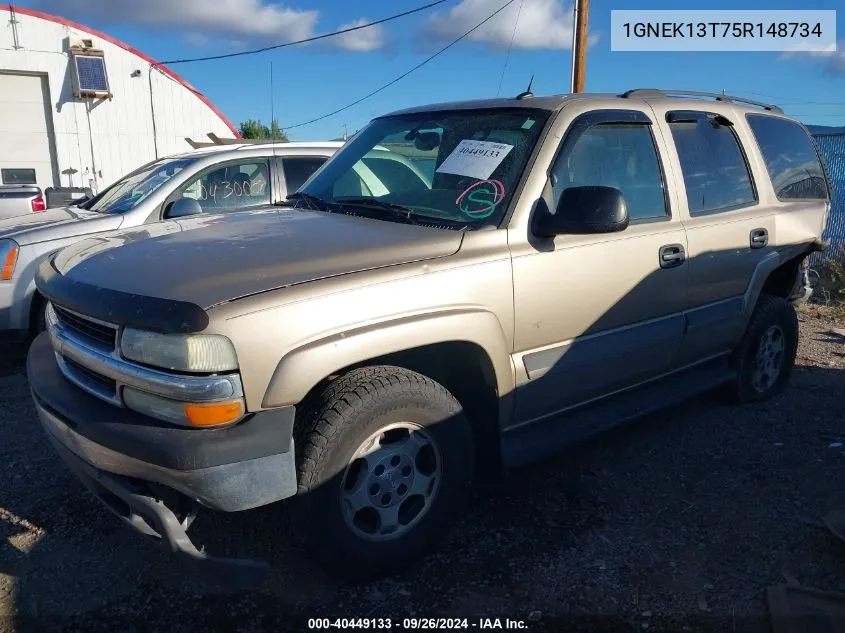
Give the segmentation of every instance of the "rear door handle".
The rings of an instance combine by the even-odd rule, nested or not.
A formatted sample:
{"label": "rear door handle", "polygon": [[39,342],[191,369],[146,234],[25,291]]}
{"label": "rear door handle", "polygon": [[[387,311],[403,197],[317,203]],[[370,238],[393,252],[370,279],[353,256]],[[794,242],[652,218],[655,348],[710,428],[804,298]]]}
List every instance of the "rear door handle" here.
{"label": "rear door handle", "polygon": [[767,229],[763,228],[757,228],[750,231],[750,246],[754,249],[762,248],[768,245],[769,238]]}
{"label": "rear door handle", "polygon": [[685,260],[685,249],[683,245],[679,244],[671,244],[660,247],[659,252],[659,262],[661,268],[673,268],[682,265]]}

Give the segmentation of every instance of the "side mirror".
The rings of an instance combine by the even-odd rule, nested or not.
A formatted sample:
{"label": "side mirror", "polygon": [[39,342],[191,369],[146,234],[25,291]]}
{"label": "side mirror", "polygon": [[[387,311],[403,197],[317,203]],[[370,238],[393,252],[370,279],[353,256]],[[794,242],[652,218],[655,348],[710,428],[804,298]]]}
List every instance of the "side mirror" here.
{"label": "side mirror", "polygon": [[189,198],[180,198],[171,204],[164,216],[168,219],[172,219],[195,215],[203,213],[200,205],[196,200]]}
{"label": "side mirror", "polygon": [[588,234],[611,233],[625,230],[629,224],[629,217],[626,203],[622,193],[616,188],[601,186],[582,186],[565,189],[559,201],[554,215],[547,215],[540,220],[535,233],[542,237],[553,237],[560,234]]}

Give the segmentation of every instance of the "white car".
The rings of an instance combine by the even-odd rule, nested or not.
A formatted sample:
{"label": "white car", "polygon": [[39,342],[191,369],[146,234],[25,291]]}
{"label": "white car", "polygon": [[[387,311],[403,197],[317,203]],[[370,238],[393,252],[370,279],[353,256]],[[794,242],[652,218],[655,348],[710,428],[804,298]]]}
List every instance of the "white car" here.
{"label": "white car", "polygon": [[[281,202],[305,183],[344,143],[340,141],[322,142],[252,143],[207,148],[150,162],[127,175],[100,193],[77,206],[48,209],[44,211],[0,220],[0,334],[24,336],[43,330],[45,301],[35,291],[34,274],[36,264],[42,257],[92,235],[198,214],[243,211]],[[359,178],[349,183],[347,195],[383,195],[394,178],[412,178],[431,183],[423,171],[400,154],[379,146],[356,168]]]}

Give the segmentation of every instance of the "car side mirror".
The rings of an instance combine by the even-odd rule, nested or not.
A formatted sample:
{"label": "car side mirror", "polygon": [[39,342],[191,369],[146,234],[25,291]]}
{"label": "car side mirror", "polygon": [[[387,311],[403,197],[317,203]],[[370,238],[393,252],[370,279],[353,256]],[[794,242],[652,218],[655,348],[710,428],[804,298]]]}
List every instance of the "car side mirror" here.
{"label": "car side mirror", "polygon": [[627,205],[621,191],[613,187],[597,186],[569,187],[563,191],[554,215],[547,214],[539,222],[535,232],[540,237],[552,237],[562,234],[590,234],[611,233],[625,230],[630,225]]}
{"label": "car side mirror", "polygon": [[195,215],[203,213],[200,205],[196,200],[189,198],[180,198],[171,204],[165,215],[166,219],[172,219]]}

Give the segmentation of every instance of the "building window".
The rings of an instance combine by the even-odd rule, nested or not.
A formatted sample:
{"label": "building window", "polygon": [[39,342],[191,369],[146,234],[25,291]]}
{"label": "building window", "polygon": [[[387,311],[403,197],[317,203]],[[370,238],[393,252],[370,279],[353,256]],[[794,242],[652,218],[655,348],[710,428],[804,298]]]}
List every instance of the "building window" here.
{"label": "building window", "polygon": [[2,180],[2,184],[36,184],[36,174],[35,169],[23,168],[5,168],[0,171],[0,177]]}

